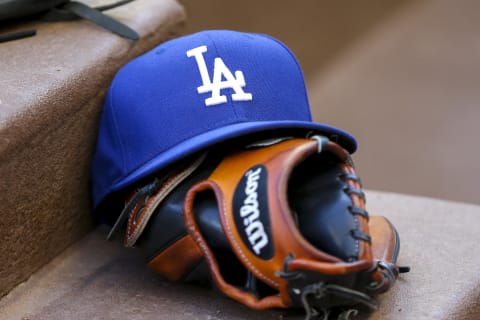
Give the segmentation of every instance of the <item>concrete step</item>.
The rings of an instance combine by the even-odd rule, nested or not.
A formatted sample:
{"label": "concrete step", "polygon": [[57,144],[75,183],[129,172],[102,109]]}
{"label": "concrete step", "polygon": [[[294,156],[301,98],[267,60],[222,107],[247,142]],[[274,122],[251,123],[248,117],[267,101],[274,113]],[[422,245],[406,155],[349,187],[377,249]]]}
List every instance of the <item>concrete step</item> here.
{"label": "concrete step", "polygon": [[[116,70],[131,59],[180,32],[185,19],[183,8],[173,0],[144,0],[130,3],[105,12],[136,30],[141,36],[140,40],[132,42],[109,32],[86,20],[51,22],[35,21],[9,25],[3,32],[37,28],[37,36],[0,44],[0,201],[1,205],[0,234],[0,250],[2,257],[0,268],[0,296],[25,279],[92,228],[90,220],[89,173],[91,155],[95,144],[99,116],[103,107],[104,95]],[[86,1],[92,5],[110,3],[110,1]]]}
{"label": "concrete step", "polygon": [[[304,315],[300,312],[276,310],[264,311],[251,310],[223,296],[209,288],[168,282],[161,279],[147,268],[137,249],[123,248],[119,240],[110,242],[106,240],[107,229],[100,227],[72,246],[32,276],[29,280],[17,287],[0,301],[0,320],[25,319],[47,319],[52,320],[79,319],[153,319],[181,320],[200,319],[303,319]],[[450,320],[454,319],[471,320],[480,319],[480,275],[477,270],[480,263],[480,250],[478,246],[478,225],[480,214],[480,206],[380,192],[367,191],[367,202],[370,212],[387,216],[397,228],[401,239],[399,264],[412,266],[411,272],[401,276],[393,289],[384,295],[379,296],[380,309],[373,313],[362,312],[356,319],[385,320]]]}

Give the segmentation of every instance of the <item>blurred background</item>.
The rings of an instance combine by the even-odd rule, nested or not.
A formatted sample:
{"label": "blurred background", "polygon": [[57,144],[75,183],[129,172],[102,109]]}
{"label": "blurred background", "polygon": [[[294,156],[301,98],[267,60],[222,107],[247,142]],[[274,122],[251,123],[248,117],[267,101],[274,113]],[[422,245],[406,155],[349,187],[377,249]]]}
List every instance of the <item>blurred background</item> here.
{"label": "blurred background", "polygon": [[354,155],[358,173],[362,178],[365,188],[480,204],[479,187],[480,150],[478,141],[480,128],[480,0],[412,0],[398,1],[388,0],[346,1],[342,0],[262,1],[181,0],[188,14],[186,33],[207,29],[230,29],[270,34],[284,42],[294,52],[303,68],[315,121],[327,123],[351,132],[359,141],[359,149]]}

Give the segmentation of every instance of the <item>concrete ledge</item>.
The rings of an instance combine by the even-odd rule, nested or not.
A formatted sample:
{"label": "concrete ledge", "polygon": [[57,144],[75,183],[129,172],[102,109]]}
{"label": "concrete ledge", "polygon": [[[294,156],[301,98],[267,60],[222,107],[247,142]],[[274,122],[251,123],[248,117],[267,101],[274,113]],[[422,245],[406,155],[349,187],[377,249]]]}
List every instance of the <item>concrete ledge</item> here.
{"label": "concrete ledge", "polygon": [[[115,72],[126,62],[180,32],[185,19],[183,8],[174,0],[141,0],[110,10],[108,14],[126,23],[141,35],[141,39],[133,43],[84,20],[48,23],[35,21],[27,24],[10,26],[11,30],[21,30],[35,26],[38,31],[35,37],[0,44],[0,201],[2,205],[0,224],[2,263],[0,267],[0,297],[91,229],[89,214],[90,202],[88,191],[89,165],[95,142],[99,116],[102,108],[105,93]],[[96,5],[109,1],[84,1]]]}
{"label": "concrete ledge", "polygon": [[[149,271],[136,250],[123,248],[120,242],[105,241],[106,229],[98,228],[52,261],[24,283],[13,290],[0,301],[0,319],[153,319],[240,319],[303,319],[303,314],[291,311],[275,310],[261,312],[248,309],[241,305],[216,293],[213,289],[165,282],[155,274]],[[399,263],[413,267],[411,273],[402,276],[392,291],[379,297],[380,310],[371,314],[363,311],[356,319],[387,319],[391,320],[428,319],[454,319],[471,320],[480,318],[480,275],[477,270],[480,263],[478,243],[478,220],[480,216],[480,206],[469,205],[425,198],[369,191],[367,195],[370,212],[387,216],[396,226],[400,234],[402,244]]]}

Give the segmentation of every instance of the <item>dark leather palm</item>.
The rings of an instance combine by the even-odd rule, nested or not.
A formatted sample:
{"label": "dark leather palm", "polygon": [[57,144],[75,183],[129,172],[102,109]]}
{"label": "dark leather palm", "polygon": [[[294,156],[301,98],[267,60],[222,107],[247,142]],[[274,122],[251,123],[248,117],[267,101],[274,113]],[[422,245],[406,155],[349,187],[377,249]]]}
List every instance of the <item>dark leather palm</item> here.
{"label": "dark leather palm", "polygon": [[344,191],[347,186],[341,178],[341,172],[336,162],[332,162],[320,155],[313,155],[294,170],[289,183],[289,202],[292,212],[296,217],[301,234],[316,248],[345,261],[356,260],[357,255],[355,241],[351,234],[351,230],[355,229],[355,220],[349,209],[351,202],[350,196]]}

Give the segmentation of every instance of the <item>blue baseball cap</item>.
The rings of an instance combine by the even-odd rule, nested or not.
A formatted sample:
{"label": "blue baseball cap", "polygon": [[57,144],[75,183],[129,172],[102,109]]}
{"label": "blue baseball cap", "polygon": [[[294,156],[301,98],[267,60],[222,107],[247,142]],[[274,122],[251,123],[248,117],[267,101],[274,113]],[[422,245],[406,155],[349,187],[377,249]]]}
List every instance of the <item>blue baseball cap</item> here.
{"label": "blue baseball cap", "polygon": [[357,144],[354,137],[345,131],[323,124],[313,123],[301,68],[291,51],[279,41],[266,35],[223,30],[209,30],[170,40],[128,63],[118,71],[110,86],[105,103],[100,125],[97,144],[92,164],[92,193],[94,209],[110,194],[126,187],[182,158],[225,140],[253,133],[261,137],[262,133],[280,130],[296,133],[318,132],[334,139],[351,153],[355,152]]}

